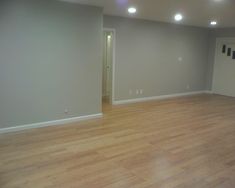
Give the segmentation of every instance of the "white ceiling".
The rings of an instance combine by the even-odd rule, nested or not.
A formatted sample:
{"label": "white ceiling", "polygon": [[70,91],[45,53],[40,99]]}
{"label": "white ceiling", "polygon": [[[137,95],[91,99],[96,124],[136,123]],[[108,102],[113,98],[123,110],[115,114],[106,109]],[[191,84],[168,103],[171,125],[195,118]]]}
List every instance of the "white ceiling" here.
{"label": "white ceiling", "polygon": [[[210,20],[217,20],[218,24],[216,27],[235,27],[235,0],[64,0],[62,1],[74,2],[91,5],[99,6],[104,8],[104,14],[109,15],[121,16],[126,17],[132,17],[150,20],[166,22],[175,22],[173,18],[175,13],[182,13],[185,19],[180,23],[187,25],[200,26],[205,27],[209,27]],[[127,8],[130,6],[133,6],[137,8],[138,12],[134,15],[130,16],[127,12]]]}

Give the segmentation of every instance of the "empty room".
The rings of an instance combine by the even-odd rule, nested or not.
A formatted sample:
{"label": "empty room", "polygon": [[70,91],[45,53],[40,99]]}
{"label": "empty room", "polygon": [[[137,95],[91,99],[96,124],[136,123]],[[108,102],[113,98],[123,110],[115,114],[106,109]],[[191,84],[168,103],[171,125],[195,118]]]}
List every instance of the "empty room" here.
{"label": "empty room", "polygon": [[235,188],[235,10],[235,0],[0,0],[0,188]]}

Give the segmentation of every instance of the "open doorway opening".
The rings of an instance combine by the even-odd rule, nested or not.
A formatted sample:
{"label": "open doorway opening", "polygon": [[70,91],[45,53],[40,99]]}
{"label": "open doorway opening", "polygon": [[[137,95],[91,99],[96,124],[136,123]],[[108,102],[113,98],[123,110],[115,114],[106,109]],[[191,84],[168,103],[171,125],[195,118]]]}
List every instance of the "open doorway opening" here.
{"label": "open doorway opening", "polygon": [[103,36],[103,74],[102,89],[103,103],[107,103],[111,104],[113,103],[114,95],[114,47],[115,31],[111,29],[104,29]]}

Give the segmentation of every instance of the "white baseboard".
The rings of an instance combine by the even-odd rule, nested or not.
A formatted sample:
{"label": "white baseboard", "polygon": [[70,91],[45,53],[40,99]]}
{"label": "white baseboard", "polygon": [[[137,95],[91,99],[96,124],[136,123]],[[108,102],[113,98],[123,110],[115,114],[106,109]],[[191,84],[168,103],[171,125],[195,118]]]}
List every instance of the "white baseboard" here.
{"label": "white baseboard", "polygon": [[[65,119],[51,121],[38,123],[31,124],[18,126],[14,127],[4,128],[0,129],[0,134],[14,132],[21,131],[29,129],[40,128],[45,127],[62,125],[70,123],[80,122],[81,121],[93,119],[98,118],[100,118],[104,115],[101,113],[97,114],[90,115],[77,117],[76,117]],[[176,94],[166,95],[157,96],[140,98],[126,100],[114,101],[114,105],[126,104],[142,102],[154,100],[160,100],[173,98],[187,96],[201,94],[208,93],[206,94],[211,94],[214,92],[210,91],[196,91],[194,92],[180,93]]]}
{"label": "white baseboard", "polygon": [[204,90],[202,91],[198,91],[183,93],[179,93],[175,94],[165,95],[149,97],[140,98],[124,100],[114,101],[114,105],[126,104],[142,102],[154,100],[160,100],[173,98],[187,96],[193,95],[202,94],[208,93],[209,95],[209,91],[204,91]]}
{"label": "white baseboard", "polygon": [[214,92],[210,90],[206,90],[205,93],[208,94],[214,94]]}
{"label": "white baseboard", "polygon": [[0,129],[0,134],[14,132],[21,131],[29,129],[39,128],[53,126],[63,125],[65,124],[78,122],[86,120],[88,120],[96,118],[100,118],[104,115],[101,113],[97,114],[95,114],[84,116],[76,117],[65,119],[51,121],[38,123],[24,125]]}

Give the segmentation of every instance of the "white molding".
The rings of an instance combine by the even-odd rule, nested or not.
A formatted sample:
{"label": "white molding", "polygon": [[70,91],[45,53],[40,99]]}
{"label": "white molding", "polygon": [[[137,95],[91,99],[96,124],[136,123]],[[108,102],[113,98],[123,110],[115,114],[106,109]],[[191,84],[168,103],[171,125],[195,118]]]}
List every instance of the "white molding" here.
{"label": "white molding", "polygon": [[113,34],[113,52],[112,56],[113,54],[112,65],[112,92],[111,101],[113,105],[115,102],[115,73],[116,57],[116,30],[113,28],[103,28],[103,32],[104,31],[112,32]]}
{"label": "white molding", "polygon": [[13,127],[5,128],[0,129],[0,134],[14,132],[21,131],[29,129],[42,128],[42,127],[57,126],[72,123],[78,122],[86,120],[94,119],[95,118],[99,118],[103,117],[103,114],[101,113],[97,114],[95,114],[84,116],[76,117],[65,119],[51,121],[45,122],[36,123],[32,124],[22,125]]}
{"label": "white molding", "polygon": [[214,94],[212,90],[205,90],[205,92],[203,93],[208,94]]}
{"label": "white molding", "polygon": [[187,96],[193,95],[202,94],[208,93],[209,92],[204,90],[202,91],[198,91],[183,93],[179,93],[175,94],[165,95],[149,97],[139,98],[124,100],[114,101],[114,105],[126,104],[142,102],[154,100],[161,100],[173,98]]}
{"label": "white molding", "polygon": [[[230,41],[235,39],[235,37],[216,37],[216,42],[223,42],[230,43],[232,42]],[[233,42],[232,43],[233,45]]]}

